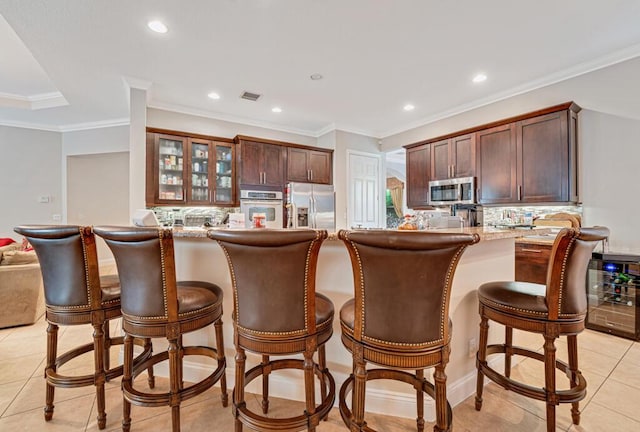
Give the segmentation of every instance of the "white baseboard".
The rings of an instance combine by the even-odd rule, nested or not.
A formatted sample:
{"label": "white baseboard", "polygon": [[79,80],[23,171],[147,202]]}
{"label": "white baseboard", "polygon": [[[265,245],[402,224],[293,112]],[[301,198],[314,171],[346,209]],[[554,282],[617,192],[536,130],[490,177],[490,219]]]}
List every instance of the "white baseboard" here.
{"label": "white baseboard", "polygon": [[[366,397],[366,412],[389,415],[412,419],[416,418],[416,398],[415,393],[407,393],[375,388],[367,388]],[[302,375],[300,371],[276,371],[270,377],[270,396],[299,401],[304,400],[304,388],[302,382]],[[448,383],[447,390],[447,397],[452,407],[454,407],[475,393],[477,374],[474,370],[457,381]],[[211,366],[193,362],[185,361],[183,368],[185,381],[196,382],[203,379],[212,372]],[[427,422],[435,421],[435,402],[427,396],[425,400],[424,416]],[[331,372],[336,382],[336,399],[335,406],[338,406],[338,395],[340,387],[348,377],[345,373]],[[232,361],[226,367],[227,384],[230,395],[233,387],[235,370]],[[251,393],[260,394],[262,390],[260,379],[256,379],[246,387],[246,391]],[[168,376],[168,364],[164,362],[154,366],[154,373],[158,376]],[[500,356],[488,361],[493,369],[500,370],[504,367],[504,359]],[[518,362],[519,358],[515,356],[512,361],[514,367]],[[486,378],[485,385],[490,381]],[[318,394],[315,400],[320,400]]]}

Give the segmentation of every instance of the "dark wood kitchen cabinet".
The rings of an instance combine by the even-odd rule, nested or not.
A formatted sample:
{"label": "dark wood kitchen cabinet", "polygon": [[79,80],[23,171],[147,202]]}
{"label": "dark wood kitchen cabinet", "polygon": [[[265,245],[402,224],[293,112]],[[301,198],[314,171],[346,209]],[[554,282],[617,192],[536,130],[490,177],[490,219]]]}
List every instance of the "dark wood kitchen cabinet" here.
{"label": "dark wood kitchen cabinet", "polygon": [[477,160],[477,198],[479,203],[484,204],[514,203],[518,201],[517,172],[517,147],[515,125],[507,124],[476,132]]}
{"label": "dark wood kitchen cabinet", "polygon": [[419,169],[419,163],[411,173],[407,166],[407,185],[418,185],[408,190],[413,196],[408,202],[420,203],[420,191],[418,187],[427,178],[437,180],[455,177],[475,176],[477,180],[477,199],[480,204],[525,204],[578,202],[579,198],[578,191],[577,152],[577,117],[580,107],[571,102],[475,127],[405,146],[409,164],[409,151],[424,145],[431,145],[430,169]]}
{"label": "dark wood kitchen cabinet", "polygon": [[285,168],[284,147],[280,145],[252,140],[245,139],[241,137],[237,137],[239,158],[238,163],[237,184],[241,187],[251,186],[260,188],[266,186],[278,189],[283,189],[285,181]]}
{"label": "dark wood kitchen cabinet", "polygon": [[298,182],[305,182],[321,184],[332,184],[332,153],[330,150],[324,151],[293,147],[287,147],[287,181]]}
{"label": "dark wood kitchen cabinet", "polygon": [[530,244],[525,238],[515,242],[515,281],[528,282],[542,284],[546,284],[547,269],[550,258],[553,243],[544,244],[531,242]]}
{"label": "dark wood kitchen cabinet", "polygon": [[568,110],[548,114],[517,122],[516,129],[518,156],[518,193],[519,201],[528,203],[543,202],[562,202],[576,200],[576,181],[571,179],[575,174],[575,130],[569,131],[570,118],[573,112]]}
{"label": "dark wood kitchen cabinet", "polygon": [[407,199],[407,207],[414,209],[424,208],[429,205],[428,199],[429,195],[428,183],[430,179],[431,157],[431,148],[430,144],[424,144],[419,146],[408,148],[406,152],[406,161],[407,189],[406,193]]}
{"label": "dark wood kitchen cabinet", "polygon": [[147,206],[162,205],[205,205],[230,206],[235,204],[234,161],[234,144],[230,142],[221,142],[203,138],[152,132],[147,132],[146,202]]}
{"label": "dark wood kitchen cabinet", "polygon": [[476,165],[476,135],[472,133],[436,142],[431,142],[431,180],[440,180],[449,178],[464,177],[470,177],[475,175]]}

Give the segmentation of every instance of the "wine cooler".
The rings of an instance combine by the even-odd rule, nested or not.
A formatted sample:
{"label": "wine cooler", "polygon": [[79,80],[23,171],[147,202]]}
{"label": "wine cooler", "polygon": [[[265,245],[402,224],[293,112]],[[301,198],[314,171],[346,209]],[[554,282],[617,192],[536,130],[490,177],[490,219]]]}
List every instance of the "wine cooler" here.
{"label": "wine cooler", "polygon": [[605,332],[631,339],[640,340],[639,292],[640,288],[640,256],[605,253],[593,253],[588,270],[587,279],[588,313],[586,323],[587,328]]}

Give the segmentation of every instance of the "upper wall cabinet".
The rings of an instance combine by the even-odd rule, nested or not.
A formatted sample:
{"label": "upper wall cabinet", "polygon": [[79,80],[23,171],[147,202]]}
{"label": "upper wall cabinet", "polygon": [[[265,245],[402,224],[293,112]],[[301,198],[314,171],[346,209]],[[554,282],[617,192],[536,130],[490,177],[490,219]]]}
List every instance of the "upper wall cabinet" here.
{"label": "upper wall cabinet", "polygon": [[283,189],[285,181],[285,170],[284,147],[276,144],[256,141],[240,138],[238,141],[239,150],[238,171],[238,183],[241,187],[245,186],[260,187],[267,186],[275,188]]}
{"label": "upper wall cabinet", "polygon": [[305,182],[323,184],[332,184],[332,151],[315,150],[293,147],[287,147],[287,181],[296,182]]}
{"label": "upper wall cabinet", "polygon": [[518,202],[517,171],[517,156],[515,127],[512,123],[483,130],[476,133],[477,153],[477,198],[480,203],[487,204],[504,204]]}
{"label": "upper wall cabinet", "polygon": [[[432,180],[476,175],[477,179],[477,199],[480,204],[559,203],[578,201],[577,144],[577,114],[581,108],[573,103],[567,103],[530,113],[407,146],[407,167],[408,199],[409,206],[420,207],[420,191],[410,185],[421,185],[427,177]],[[431,145],[430,171],[417,165],[418,155],[408,156],[413,150],[424,149],[424,145]],[[415,168],[408,167],[412,162]]]}
{"label": "upper wall cabinet", "polygon": [[422,208],[429,205],[429,196],[428,183],[430,179],[431,155],[431,147],[428,143],[407,149],[406,154],[407,194],[407,207],[412,208]]}
{"label": "upper wall cabinet", "polygon": [[516,122],[516,131],[518,154],[518,181],[520,201],[529,203],[538,202],[558,202],[575,200],[577,194],[575,181],[571,178],[576,170],[575,151],[575,130],[570,131],[568,125],[573,124],[575,128],[575,122],[570,122],[571,114],[576,115],[571,111],[561,111]]}
{"label": "upper wall cabinet", "polygon": [[205,205],[228,206],[235,205],[234,160],[234,144],[198,138],[149,132],[147,138],[146,201],[148,206],[157,205]]}
{"label": "upper wall cabinet", "polygon": [[439,180],[458,177],[469,177],[475,175],[476,165],[475,155],[476,149],[476,138],[475,134],[469,134],[431,143],[431,180]]}
{"label": "upper wall cabinet", "polygon": [[477,162],[478,180],[478,201],[483,204],[540,203],[571,202],[577,201],[576,127],[577,110],[566,109],[514,122],[506,125],[480,131],[476,133],[478,152]]}

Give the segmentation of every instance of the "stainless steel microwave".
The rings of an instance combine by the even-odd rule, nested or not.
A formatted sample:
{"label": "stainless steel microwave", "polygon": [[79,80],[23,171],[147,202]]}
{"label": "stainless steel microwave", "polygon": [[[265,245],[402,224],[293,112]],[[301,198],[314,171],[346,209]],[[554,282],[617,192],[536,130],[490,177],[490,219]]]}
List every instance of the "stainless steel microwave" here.
{"label": "stainless steel microwave", "polygon": [[429,205],[435,205],[470,204],[476,203],[475,186],[475,177],[465,177],[461,178],[448,179],[429,182]]}

